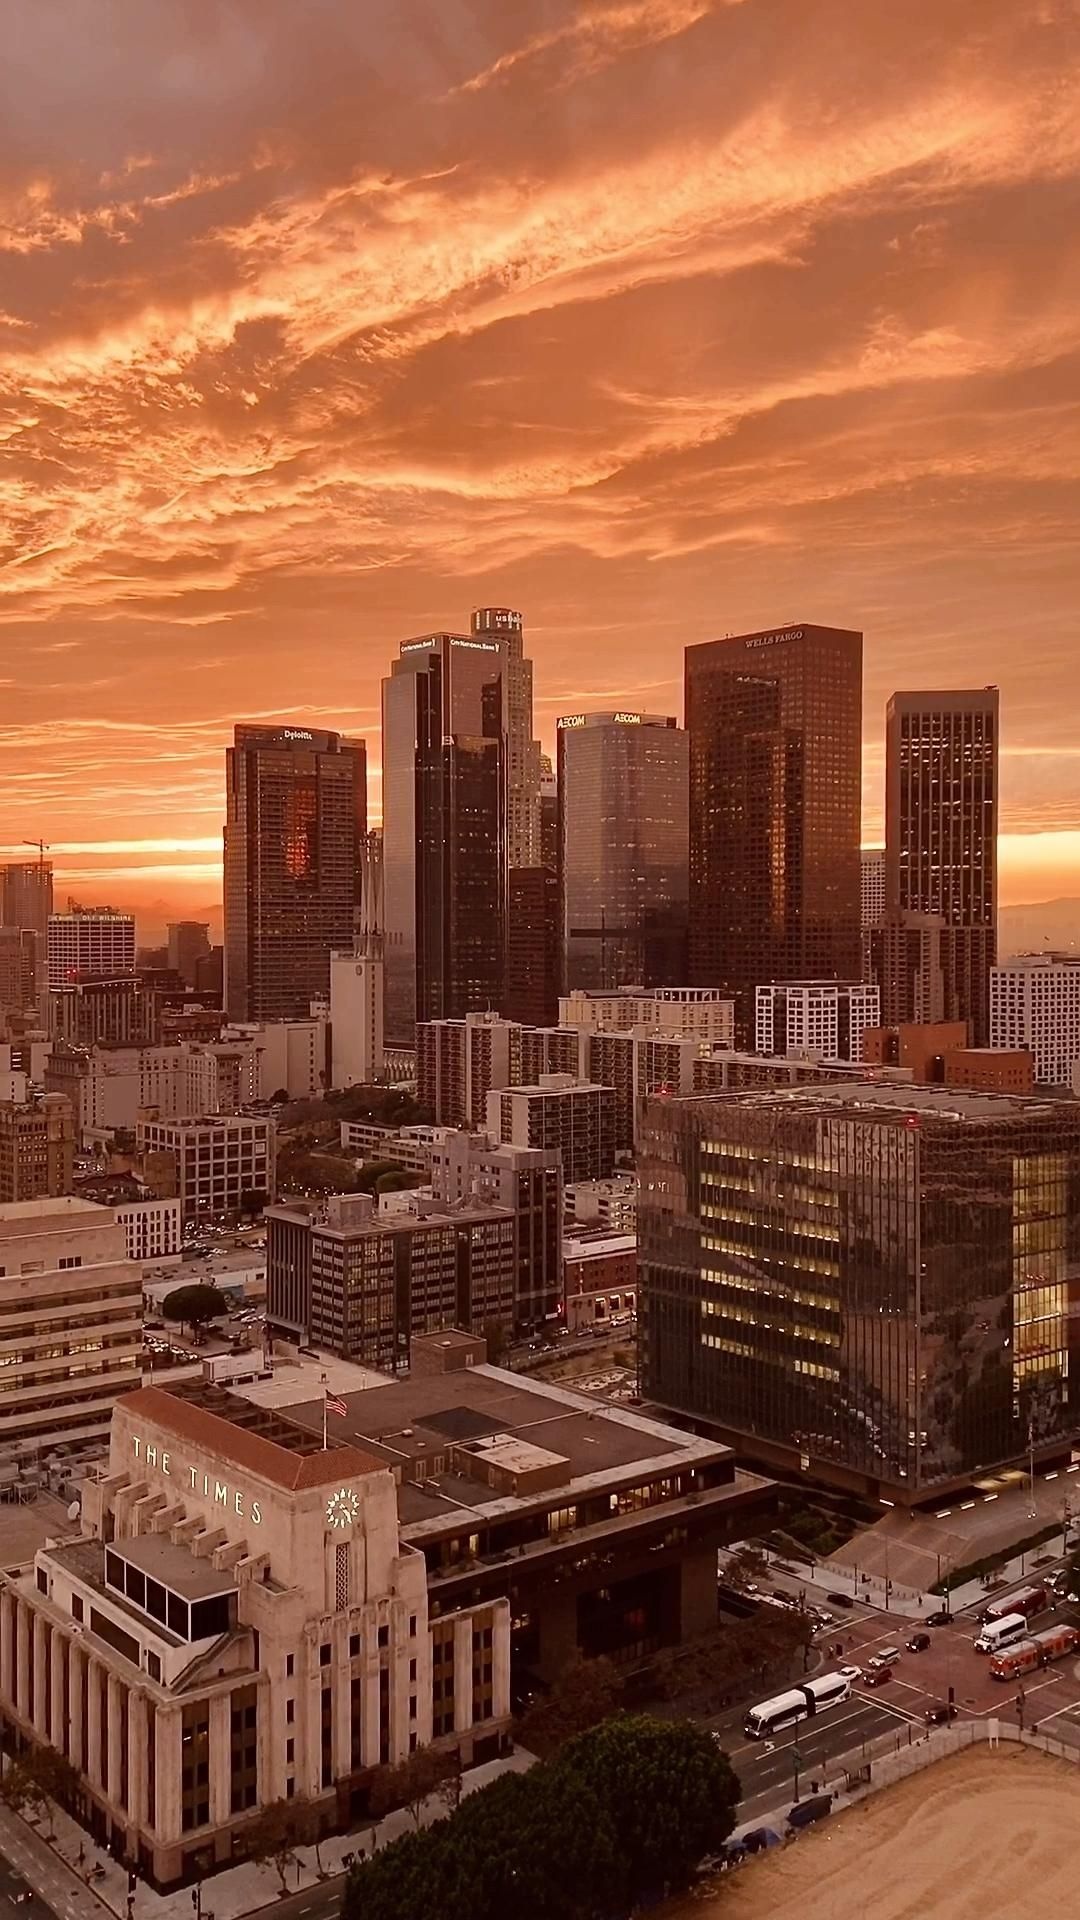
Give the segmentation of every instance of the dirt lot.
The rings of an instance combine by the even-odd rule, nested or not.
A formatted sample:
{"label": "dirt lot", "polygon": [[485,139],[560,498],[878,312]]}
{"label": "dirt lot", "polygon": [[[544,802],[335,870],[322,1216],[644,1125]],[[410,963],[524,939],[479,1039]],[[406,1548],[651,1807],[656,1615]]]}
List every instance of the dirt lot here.
{"label": "dirt lot", "polygon": [[1080,1778],[1075,1767],[1030,1750],[980,1748],[941,1762],[815,1828],[785,1848],[739,1869],[716,1896],[681,1902],[665,1911],[671,1920],[839,1920],[1000,1920],[1044,1920],[1047,1914],[1076,1912],[1077,1860],[1080,1856]]}

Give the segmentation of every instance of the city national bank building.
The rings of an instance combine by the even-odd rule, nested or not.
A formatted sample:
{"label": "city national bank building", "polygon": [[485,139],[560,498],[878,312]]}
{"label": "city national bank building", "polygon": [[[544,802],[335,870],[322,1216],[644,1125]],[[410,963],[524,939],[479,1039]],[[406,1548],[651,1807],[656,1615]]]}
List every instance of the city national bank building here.
{"label": "city national bank building", "polygon": [[314,1802],[327,1829],[363,1814],[372,1770],[436,1740],[469,1763],[498,1753],[509,1721],[510,1608],[504,1598],[429,1619],[425,1557],[399,1539],[395,1476],[381,1461],[351,1445],[322,1448],[316,1435],[248,1404],[242,1425],[187,1397],[150,1387],[129,1394],[114,1408],[108,1468],[84,1491],[81,1536],[39,1549],[32,1569],[0,1576],[0,1707],[8,1749],[25,1739],[52,1745],[79,1770],[92,1828],[161,1886],[244,1855],[244,1828],[260,1806],[292,1798]]}

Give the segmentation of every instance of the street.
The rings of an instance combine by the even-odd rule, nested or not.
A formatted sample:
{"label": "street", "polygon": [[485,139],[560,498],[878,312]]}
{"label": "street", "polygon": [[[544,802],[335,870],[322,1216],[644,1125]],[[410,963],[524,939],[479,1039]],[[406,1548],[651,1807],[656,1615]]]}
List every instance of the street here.
{"label": "street", "polygon": [[277,1898],[272,1902],[274,1914],[282,1920],[335,1920],[340,1910],[344,1876],[338,1875],[319,1887],[307,1887],[294,1895]]}
{"label": "street", "polygon": [[[60,1920],[72,1910],[66,1905],[64,1884],[58,1874],[56,1886],[56,1906],[52,1906],[30,1886],[30,1882],[20,1874],[5,1855],[0,1855],[0,1912],[6,1920],[18,1920],[18,1916],[25,1916],[25,1920]],[[28,1890],[30,1898],[24,1898]]]}

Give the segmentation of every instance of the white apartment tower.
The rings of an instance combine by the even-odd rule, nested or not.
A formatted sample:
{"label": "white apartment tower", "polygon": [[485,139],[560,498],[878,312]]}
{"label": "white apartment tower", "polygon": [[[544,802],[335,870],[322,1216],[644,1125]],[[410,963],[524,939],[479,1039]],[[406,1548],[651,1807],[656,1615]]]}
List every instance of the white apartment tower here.
{"label": "white apartment tower", "polygon": [[811,1054],[830,1060],[860,1061],[862,1057],[862,1036],[865,1028],[880,1025],[880,991],[874,983],[809,983],[778,983],[756,988],[756,1051],[765,1056]]}
{"label": "white apartment tower", "polygon": [[1025,1048],[1033,1055],[1035,1083],[1051,1086],[1071,1086],[1080,1055],[1080,956],[1049,952],[1015,957],[1007,963],[993,968],[990,974],[990,1044],[995,1048]]}

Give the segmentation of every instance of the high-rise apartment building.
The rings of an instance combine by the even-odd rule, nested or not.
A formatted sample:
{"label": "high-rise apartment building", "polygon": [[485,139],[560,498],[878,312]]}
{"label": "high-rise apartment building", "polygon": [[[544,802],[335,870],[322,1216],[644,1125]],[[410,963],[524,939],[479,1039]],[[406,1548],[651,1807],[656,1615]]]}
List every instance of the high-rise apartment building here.
{"label": "high-rise apartment building", "polygon": [[523,621],[521,613],[508,608],[492,607],[473,610],[470,629],[474,638],[493,638],[502,645],[506,664],[506,757],[507,869],[530,868],[543,863],[541,844],[541,752],[539,742],[533,738],[533,663],[524,654]]}
{"label": "high-rise apartment building", "polygon": [[890,913],[940,916],[944,1020],[968,1020],[976,1044],[985,1044],[989,1036],[990,971],[996,959],[999,696],[995,687],[981,689],[895,693],[888,703],[886,718],[886,901]]}
{"label": "high-rise apartment building", "polygon": [[861,848],[860,860],[861,900],[861,925],[864,932],[879,926],[885,913],[886,903],[886,857],[884,848]]}
{"label": "high-rise apartment building", "polygon": [[180,976],[186,985],[193,988],[198,985],[198,966],[200,961],[210,954],[209,924],[185,921],[169,924],[167,930],[167,965]]}
{"label": "high-rise apartment building", "polygon": [[53,912],[54,904],[52,863],[43,859],[32,862],[13,863],[0,868],[0,923],[5,927],[31,930],[45,940],[49,919]]}
{"label": "high-rise apartment building", "polygon": [[383,855],[386,1039],[394,1045],[412,1045],[417,1022],[454,1017],[502,1006],[507,879],[506,806],[507,651],[504,636],[439,633],[404,643],[383,688]]}
{"label": "high-rise apartment building", "polygon": [[862,636],[859,632],[807,624],[734,636],[690,647],[686,653],[686,722],[690,744],[690,981],[720,987],[735,998],[740,1041],[745,1045],[753,1033],[754,990],[762,983],[790,980],[857,980],[860,976],[860,865]]}
{"label": "high-rise apartment building", "polygon": [[331,1085],[340,1088],[374,1083],[382,1078],[384,1068],[385,944],[382,897],[382,833],[373,829],[366,837],[362,852],[361,921],[351,948],[331,953],[330,971]]}
{"label": "high-rise apartment building", "polygon": [[1018,956],[990,971],[990,1037],[993,1048],[1027,1049],[1033,1057],[1035,1081],[1046,1086],[1071,1087],[1080,1057],[1080,955],[1047,952]]}
{"label": "high-rise apartment building", "polygon": [[865,978],[877,985],[880,993],[882,1022],[887,1026],[939,1024],[944,1019],[945,989],[943,969],[944,921],[940,914],[924,914],[887,908],[879,925],[863,931]]}
{"label": "high-rise apartment building", "polygon": [[70,1196],[27,1199],[0,1206],[0,1357],[7,1389],[0,1399],[0,1447],[24,1447],[36,1453],[63,1443],[100,1442],[107,1432],[115,1398],[140,1385],[142,1337],[141,1265],[128,1258],[125,1232],[114,1210]]}
{"label": "high-rise apartment building", "polygon": [[70,1101],[60,1093],[49,1093],[28,1101],[7,1101],[0,1104],[0,1205],[66,1195],[72,1189],[74,1156],[73,1111]]}
{"label": "high-rise apartment building", "polygon": [[826,1059],[859,1062],[862,1057],[862,1036],[865,1029],[880,1025],[880,998],[877,984],[791,983],[757,987],[755,1047],[763,1055],[814,1053]]}
{"label": "high-rise apartment building", "polygon": [[47,923],[46,948],[48,985],[51,992],[86,979],[111,980],[135,976],[135,917],[109,908],[85,909],[71,902],[66,913],[50,915]]}
{"label": "high-rise apartment building", "polygon": [[487,1130],[490,1138],[511,1146],[558,1151],[561,1156],[565,1183],[605,1178],[613,1174],[615,1163],[615,1090],[558,1073],[542,1075],[538,1084],[493,1090],[487,1098]]}
{"label": "high-rise apartment building", "polygon": [[549,869],[558,869],[558,783],[548,755],[541,755],[540,795],[540,845],[539,858],[540,864]]}
{"label": "high-rise apartment building", "polygon": [[491,1089],[529,1082],[544,1072],[579,1072],[582,1055],[582,1037],[574,1030],[529,1027],[494,1015],[470,1014],[460,1020],[432,1021],[416,1029],[416,1074],[418,1101],[438,1125],[484,1128],[487,1094]]}
{"label": "high-rise apartment building", "polygon": [[1080,1104],[964,1090],[856,1083],[651,1103],[639,1171],[639,1327],[643,1393],[652,1401],[713,1425],[755,1458],[821,1476],[875,1499],[912,1503],[1028,1460],[1067,1461],[1080,1436],[1080,1415],[1070,1391],[1077,1363],[1070,1295],[1080,1191]]}
{"label": "high-rise apartment building", "polygon": [[232,1021],[283,1020],[308,1017],[313,1000],[328,995],[331,950],[351,945],[360,899],[360,852],[366,829],[366,745],[333,732],[294,726],[237,725],[227,757],[227,816],[224,845],[225,957],[225,1008]]}
{"label": "high-rise apartment building", "polygon": [[558,721],[559,862],[565,990],[684,984],[685,980],[688,885],[688,740],[674,719],[625,710],[613,712],[563,715]]}

